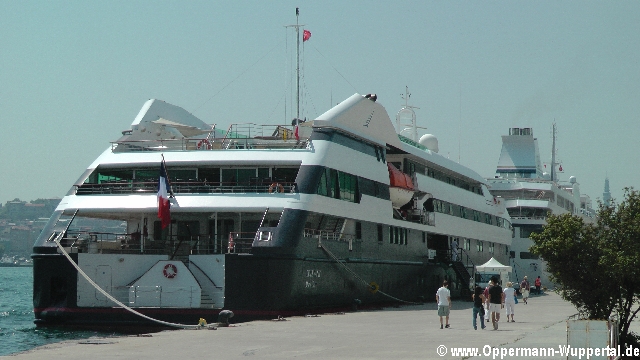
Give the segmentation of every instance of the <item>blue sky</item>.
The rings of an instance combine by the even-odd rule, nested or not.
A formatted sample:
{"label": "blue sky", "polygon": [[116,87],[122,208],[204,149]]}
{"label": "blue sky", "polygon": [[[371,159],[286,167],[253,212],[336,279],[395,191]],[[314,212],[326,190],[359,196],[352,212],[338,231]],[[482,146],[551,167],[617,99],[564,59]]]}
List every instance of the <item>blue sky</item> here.
{"label": "blue sky", "polygon": [[609,177],[613,196],[621,200],[623,186],[640,187],[640,21],[640,2],[634,1],[296,1],[20,1],[0,1],[0,201],[62,197],[86,167],[128,128],[147,98],[157,98],[182,107],[207,122],[225,128],[230,124],[245,122],[281,124],[292,118],[291,84],[293,37],[283,26],[295,23],[295,7],[300,7],[300,22],[313,33],[303,50],[303,115],[312,119],[354,93],[376,93],[392,118],[404,103],[400,95],[408,85],[420,125],[439,138],[440,153],[464,164],[486,177],[493,177],[500,153],[501,137],[512,127],[532,127],[539,141],[543,162],[550,159],[551,126],[555,119],[558,129],[558,156],[565,171],[560,179],[576,176],[583,192],[595,199],[602,196],[605,176]]}

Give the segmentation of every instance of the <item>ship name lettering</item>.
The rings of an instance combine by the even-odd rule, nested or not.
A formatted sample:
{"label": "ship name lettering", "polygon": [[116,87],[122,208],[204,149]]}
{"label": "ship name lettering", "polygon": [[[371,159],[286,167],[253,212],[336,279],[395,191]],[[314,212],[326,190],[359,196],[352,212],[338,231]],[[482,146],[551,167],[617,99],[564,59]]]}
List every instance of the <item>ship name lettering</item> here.
{"label": "ship name lettering", "polygon": [[372,112],[369,116],[366,121],[363,125],[364,127],[368,127],[372,119],[374,112]]}
{"label": "ship name lettering", "polygon": [[320,270],[307,270],[306,278],[307,277],[315,277],[319,278],[320,276]]}

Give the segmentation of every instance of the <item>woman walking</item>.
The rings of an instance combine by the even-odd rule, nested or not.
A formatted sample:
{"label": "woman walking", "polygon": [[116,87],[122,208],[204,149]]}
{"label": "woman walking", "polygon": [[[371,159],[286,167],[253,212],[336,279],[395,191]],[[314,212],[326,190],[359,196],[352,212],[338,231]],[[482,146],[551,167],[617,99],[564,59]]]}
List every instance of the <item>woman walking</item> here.
{"label": "woman walking", "polygon": [[515,290],[512,286],[512,282],[507,282],[505,289],[503,290],[505,301],[505,303],[507,322],[514,322],[515,295]]}

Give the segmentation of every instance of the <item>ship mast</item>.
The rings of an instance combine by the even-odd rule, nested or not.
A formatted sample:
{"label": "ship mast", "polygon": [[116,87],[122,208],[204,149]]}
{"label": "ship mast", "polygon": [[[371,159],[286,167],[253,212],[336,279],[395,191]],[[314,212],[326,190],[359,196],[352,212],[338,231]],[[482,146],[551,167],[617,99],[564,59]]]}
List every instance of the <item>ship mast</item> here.
{"label": "ship mast", "polygon": [[298,124],[300,117],[300,34],[299,29],[305,25],[303,24],[299,24],[299,9],[300,8],[296,7],[296,25],[287,25],[284,27],[291,27],[295,28],[296,34],[296,45],[297,45],[296,49],[297,53],[296,62],[297,62],[296,67],[296,102],[297,106],[296,113],[296,125]]}

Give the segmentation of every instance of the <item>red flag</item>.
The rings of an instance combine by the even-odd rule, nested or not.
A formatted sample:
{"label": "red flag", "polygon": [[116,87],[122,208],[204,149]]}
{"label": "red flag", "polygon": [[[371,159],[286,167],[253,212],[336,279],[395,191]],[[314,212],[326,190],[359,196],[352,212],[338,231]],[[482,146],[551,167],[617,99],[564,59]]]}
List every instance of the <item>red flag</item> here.
{"label": "red flag", "polygon": [[170,205],[168,193],[169,186],[166,171],[164,162],[161,163],[160,171],[158,189],[157,197],[158,201],[158,218],[161,219],[161,225],[162,229],[166,228],[170,224],[171,220],[170,213]]}
{"label": "red flag", "polygon": [[303,42],[304,42],[310,39],[311,35],[311,32],[308,30],[304,29],[303,32]]}
{"label": "red flag", "polygon": [[296,139],[296,141],[299,141],[299,127],[296,123],[295,132],[294,130],[294,135]]}

